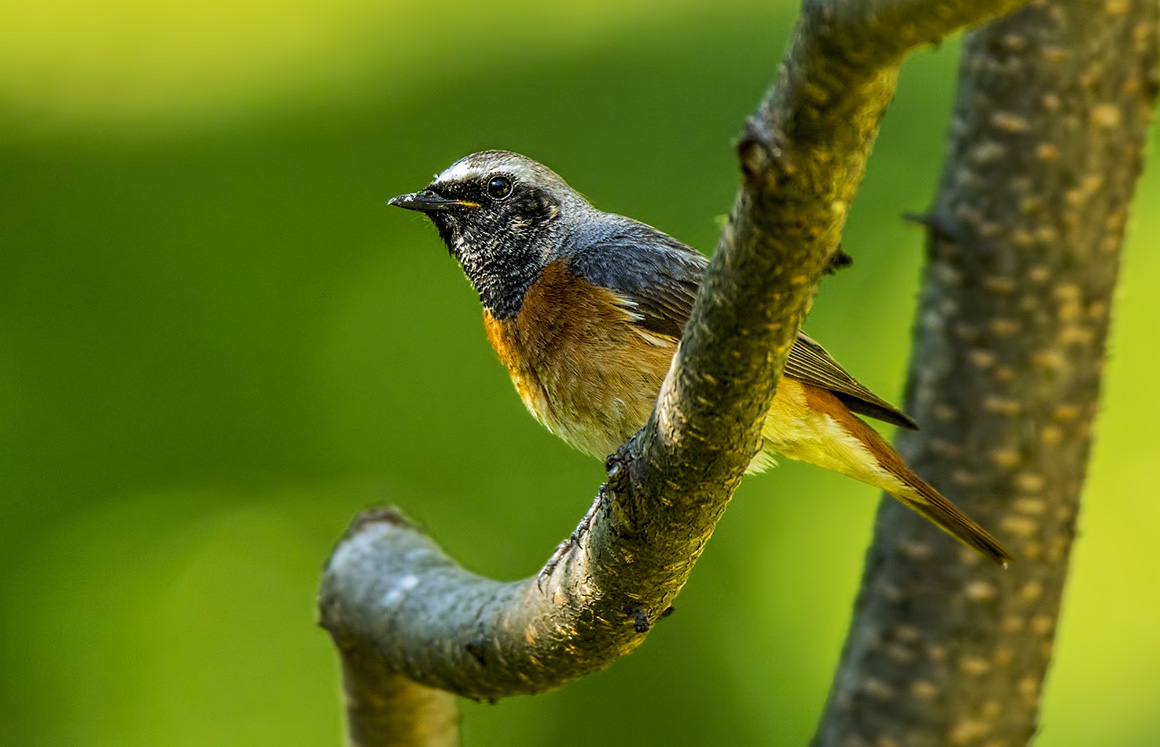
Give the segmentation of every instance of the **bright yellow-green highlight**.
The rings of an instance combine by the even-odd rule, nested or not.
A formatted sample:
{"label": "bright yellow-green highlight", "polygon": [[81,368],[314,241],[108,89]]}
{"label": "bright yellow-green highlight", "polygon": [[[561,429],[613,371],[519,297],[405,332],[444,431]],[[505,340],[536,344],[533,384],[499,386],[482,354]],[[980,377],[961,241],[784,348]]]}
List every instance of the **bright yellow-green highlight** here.
{"label": "bright yellow-green highlight", "polygon": [[0,98],[7,99],[17,114],[48,126],[182,126],[190,119],[214,119],[311,98],[320,106],[374,86],[379,95],[393,95],[430,80],[430,75],[465,74],[479,66],[562,52],[601,38],[618,25],[633,26],[660,16],[672,18],[697,5],[693,0],[625,2],[591,0],[581,3],[528,3],[517,0],[441,0],[435,3],[364,0],[298,0],[294,2],[213,0],[152,2],[145,0],[45,0],[39,3],[10,0],[0,5]]}

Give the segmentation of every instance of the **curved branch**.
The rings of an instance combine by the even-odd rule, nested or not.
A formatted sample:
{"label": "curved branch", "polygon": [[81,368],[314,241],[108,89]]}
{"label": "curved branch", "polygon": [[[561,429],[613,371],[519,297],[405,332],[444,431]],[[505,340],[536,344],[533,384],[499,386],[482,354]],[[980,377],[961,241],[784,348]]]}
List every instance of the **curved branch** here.
{"label": "curved branch", "polygon": [[774,88],[759,106],[738,146],[744,181],[653,414],[645,428],[609,459],[609,479],[574,536],[536,578],[501,584],[463,571],[416,528],[391,511],[365,517],[341,540],[324,574],[320,605],[322,624],[336,640],[348,669],[369,658],[420,684],[479,699],[542,691],[602,667],[636,647],[679,592],[761,441],[760,429],[795,334],[809,308],[822,272],[829,266],[880,121],[893,92],[900,59],[912,48],[938,39],[964,25],[1018,7],[1015,0],[809,0]]}

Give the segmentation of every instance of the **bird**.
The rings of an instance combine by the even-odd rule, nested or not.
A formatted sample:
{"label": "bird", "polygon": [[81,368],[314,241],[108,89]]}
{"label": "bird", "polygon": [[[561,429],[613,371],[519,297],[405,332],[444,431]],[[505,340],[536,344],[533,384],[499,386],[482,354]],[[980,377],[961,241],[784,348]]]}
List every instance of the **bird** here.
{"label": "bird", "polygon": [[[501,149],[468,154],[437,174],[425,189],[391,198],[387,204],[425,214],[479,296],[487,336],[528,411],[547,429],[584,453],[604,460],[647,422],[679,341],[709,260],[704,255],[663,232],[631,218],[598,210],[551,169],[526,156]],[[762,429],[763,449],[749,469],[757,472],[772,464],[771,452],[847,475],[883,490],[986,558],[1004,566],[1014,558],[1000,542],[910,469],[898,453],[860,415],[909,429],[918,429],[914,420],[852,378],[811,336],[798,332]]]}

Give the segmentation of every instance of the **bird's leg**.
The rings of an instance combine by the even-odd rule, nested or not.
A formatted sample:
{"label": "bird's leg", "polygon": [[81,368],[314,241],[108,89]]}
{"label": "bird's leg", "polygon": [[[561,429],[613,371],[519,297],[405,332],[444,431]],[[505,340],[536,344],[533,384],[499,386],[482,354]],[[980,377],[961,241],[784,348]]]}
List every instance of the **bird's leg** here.
{"label": "bird's leg", "polygon": [[558,545],[549,559],[537,575],[536,580],[538,589],[542,592],[544,591],[544,582],[551,578],[560,564],[574,549],[579,547],[582,535],[590,529],[599,511],[605,496],[602,489],[588,511],[571,535]]}

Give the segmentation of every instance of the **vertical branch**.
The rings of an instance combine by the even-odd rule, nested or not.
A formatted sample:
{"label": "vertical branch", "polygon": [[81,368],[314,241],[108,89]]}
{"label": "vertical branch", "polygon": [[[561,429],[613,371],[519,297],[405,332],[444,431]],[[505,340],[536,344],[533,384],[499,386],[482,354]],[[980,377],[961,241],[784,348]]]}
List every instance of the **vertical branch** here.
{"label": "vertical branch", "polygon": [[424,687],[405,677],[391,672],[380,658],[352,652],[345,652],[342,660],[346,701],[347,721],[350,726],[349,743],[353,745],[390,745],[394,747],[452,747],[459,744],[459,714],[456,695],[446,691]]}
{"label": "vertical branch", "polygon": [[931,528],[891,501],[884,501],[845,650],[815,745],[1024,744],[1035,731],[1044,678],[1051,654],[1090,446],[1122,239],[1157,91],[1157,6],[1154,0],[1038,1],[968,37],[948,157],[937,202],[928,220],[929,250],[907,402],[924,431],[900,436],[900,448],[917,470],[1001,537],[1020,560],[1005,572],[980,564],[974,554],[933,538]]}

